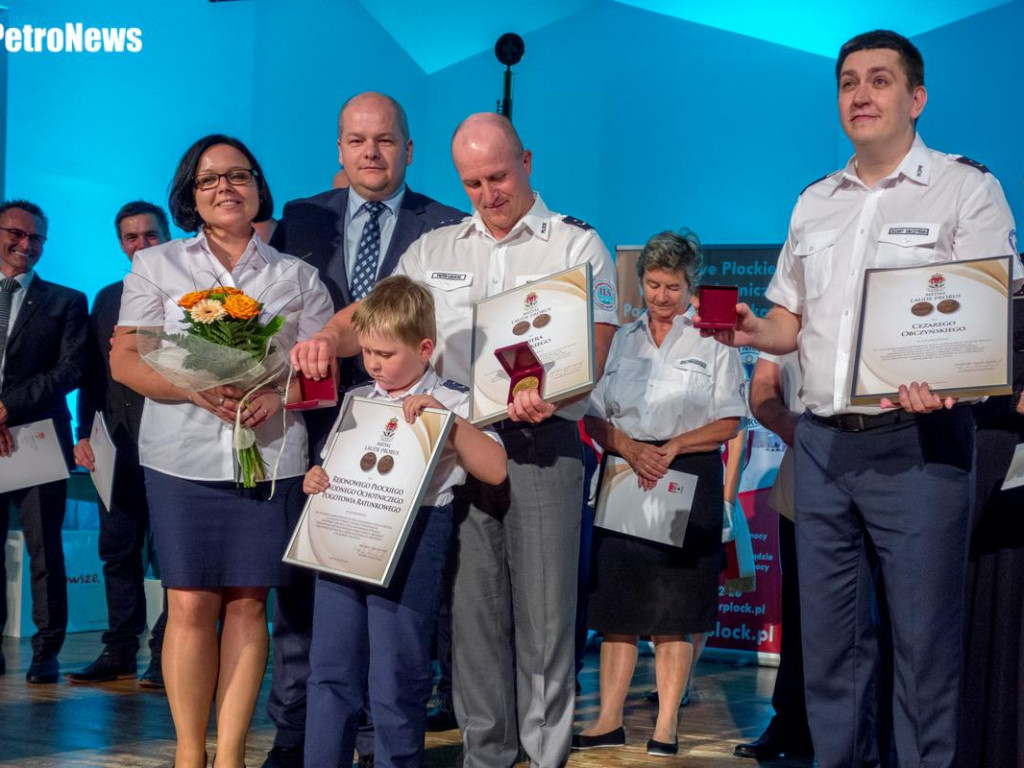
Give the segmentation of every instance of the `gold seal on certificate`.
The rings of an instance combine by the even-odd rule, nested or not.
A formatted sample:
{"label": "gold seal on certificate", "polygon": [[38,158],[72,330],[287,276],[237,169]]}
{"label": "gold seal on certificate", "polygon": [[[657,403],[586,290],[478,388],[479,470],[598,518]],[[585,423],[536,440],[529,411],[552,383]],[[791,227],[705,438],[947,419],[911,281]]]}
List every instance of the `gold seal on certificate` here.
{"label": "gold seal on certificate", "polygon": [[400,402],[354,397],[347,401],[330,437],[330,448],[323,466],[331,482],[329,490],[309,497],[283,558],[286,562],[387,587],[399,561],[403,547],[455,417],[451,412],[425,408],[412,425],[405,421]]}
{"label": "gold seal on certificate", "polygon": [[588,391],[594,387],[593,322],[591,274],[590,263],[585,264],[526,284],[478,302],[474,308],[472,352],[472,408],[470,422],[479,427],[506,417],[510,401],[520,390],[539,389],[545,401],[556,402]]}
{"label": "gold seal on certificate", "polygon": [[935,263],[913,267],[866,270],[859,330],[853,369],[850,402],[855,405],[875,405],[884,397],[896,399],[900,385],[926,381],[933,393],[964,398],[1004,394],[1011,392],[1011,300],[1011,256],[964,261]]}

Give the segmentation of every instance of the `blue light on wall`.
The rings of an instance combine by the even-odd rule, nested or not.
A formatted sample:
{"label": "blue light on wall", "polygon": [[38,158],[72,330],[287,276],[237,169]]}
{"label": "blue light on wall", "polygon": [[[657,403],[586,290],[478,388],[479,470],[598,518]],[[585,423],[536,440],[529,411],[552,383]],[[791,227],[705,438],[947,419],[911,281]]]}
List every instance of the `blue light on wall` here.
{"label": "blue light on wall", "polygon": [[861,32],[878,28],[892,29],[911,37],[1007,3],[1012,0],[912,0],[887,4],[881,9],[877,4],[848,2],[823,2],[819,0],[789,0],[785,2],[768,2],[759,0],[618,0],[647,10],[833,58],[844,41]]}

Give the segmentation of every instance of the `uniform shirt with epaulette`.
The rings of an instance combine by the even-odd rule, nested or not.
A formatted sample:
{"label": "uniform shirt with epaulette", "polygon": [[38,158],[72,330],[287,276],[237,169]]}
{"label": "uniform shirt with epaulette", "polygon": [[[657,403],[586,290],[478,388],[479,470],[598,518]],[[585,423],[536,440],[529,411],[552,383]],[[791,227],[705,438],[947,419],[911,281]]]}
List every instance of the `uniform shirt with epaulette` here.
{"label": "uniform shirt with epaulette", "polygon": [[[471,345],[473,306],[478,301],[561,271],[589,262],[592,268],[594,322],[618,325],[615,267],[608,251],[592,227],[577,219],[551,212],[536,193],[534,204],[505,237],[495,240],[478,212],[456,225],[439,228],[425,234],[409,247],[394,272],[427,284],[434,298],[437,322],[437,341],[434,363],[441,375],[460,381],[471,381]],[[557,415],[572,420],[581,418],[587,406],[582,402],[558,410]]]}
{"label": "uniform shirt with epaulette", "polygon": [[1018,285],[1024,274],[1017,253],[1013,217],[998,181],[983,165],[959,156],[933,151],[917,135],[911,148],[897,169],[869,189],[856,175],[855,157],[842,169],[810,185],[801,194],[792,214],[788,236],[766,295],[769,300],[802,317],[799,345],[803,381],[802,400],[813,413],[822,417],[845,412],[880,413],[879,408],[849,406],[849,379],[865,269],[906,266],[1013,255],[1013,276]]}
{"label": "uniform shirt with epaulette", "polygon": [[[406,392],[393,396],[374,382],[356,387],[346,392],[344,402],[332,432],[337,428],[346,409],[345,405],[350,398],[355,396],[399,402],[412,395],[424,394],[432,396],[448,410],[465,418],[469,416],[470,400],[468,387],[455,381],[441,379],[431,366]],[[467,478],[467,474],[450,439],[445,444],[420,506],[442,506],[453,501],[453,488],[464,483]],[[492,430],[484,428],[480,431],[500,444],[502,439]],[[326,448],[322,456],[326,459]]]}

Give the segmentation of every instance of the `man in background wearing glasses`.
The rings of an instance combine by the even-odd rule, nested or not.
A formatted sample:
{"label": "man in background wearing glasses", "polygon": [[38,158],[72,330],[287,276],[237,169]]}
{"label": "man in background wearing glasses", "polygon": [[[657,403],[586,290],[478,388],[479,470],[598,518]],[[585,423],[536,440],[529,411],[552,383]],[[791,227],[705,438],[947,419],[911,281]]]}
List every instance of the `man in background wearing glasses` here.
{"label": "man in background wearing glasses", "polygon": [[[66,395],[79,385],[85,366],[87,334],[87,299],[83,293],[41,279],[34,271],[46,241],[47,220],[42,210],[34,203],[18,200],[0,204],[0,456],[9,456],[14,449],[11,427],[51,418],[70,468],[73,441]],[[61,530],[65,511],[66,481],[62,480],[0,494],[0,531],[7,532],[11,505],[17,508],[30,560],[33,606],[32,617],[38,631],[32,639],[33,657],[26,676],[29,683],[56,683],[59,672],[57,656],[63,644],[67,622],[67,592]],[[7,620],[6,594],[0,602],[0,628]],[[5,552],[0,546],[0,574],[5,570]],[[5,660],[0,652],[0,673],[5,672]]]}

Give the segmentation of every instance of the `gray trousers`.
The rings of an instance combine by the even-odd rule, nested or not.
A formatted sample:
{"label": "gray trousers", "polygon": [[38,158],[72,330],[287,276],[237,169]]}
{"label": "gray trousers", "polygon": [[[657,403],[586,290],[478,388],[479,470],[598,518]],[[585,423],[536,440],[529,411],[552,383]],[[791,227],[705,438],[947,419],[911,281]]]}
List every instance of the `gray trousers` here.
{"label": "gray trousers", "polygon": [[570,752],[574,705],[574,629],[579,538],[583,495],[581,446],[577,424],[556,417],[536,427],[506,427],[500,432],[509,456],[508,479],[502,486],[488,486],[470,481],[456,499],[456,571],[452,606],[454,705],[463,738],[465,768],[507,768],[516,762],[520,743],[535,768],[553,768],[564,764]]}

